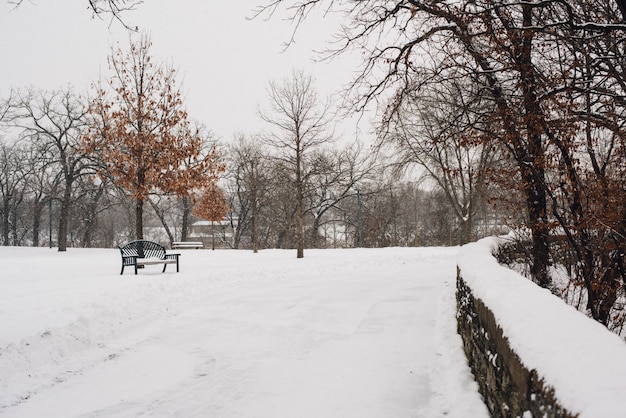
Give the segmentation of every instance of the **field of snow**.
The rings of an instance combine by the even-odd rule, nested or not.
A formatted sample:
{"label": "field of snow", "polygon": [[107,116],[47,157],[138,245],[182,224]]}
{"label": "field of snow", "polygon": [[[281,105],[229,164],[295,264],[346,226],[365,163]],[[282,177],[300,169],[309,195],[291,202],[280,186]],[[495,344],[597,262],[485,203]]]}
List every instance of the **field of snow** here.
{"label": "field of snow", "polygon": [[304,259],[295,259],[295,251],[267,250],[256,254],[246,251],[182,250],[180,274],[171,264],[163,275],[160,266],[150,266],[134,275],[131,268],[120,277],[120,251],[112,249],[71,249],[61,254],[54,249],[0,247],[0,417],[300,417],[400,418],[405,417],[488,417],[467,365],[455,324],[455,265],[457,249],[399,249],[306,250]]}

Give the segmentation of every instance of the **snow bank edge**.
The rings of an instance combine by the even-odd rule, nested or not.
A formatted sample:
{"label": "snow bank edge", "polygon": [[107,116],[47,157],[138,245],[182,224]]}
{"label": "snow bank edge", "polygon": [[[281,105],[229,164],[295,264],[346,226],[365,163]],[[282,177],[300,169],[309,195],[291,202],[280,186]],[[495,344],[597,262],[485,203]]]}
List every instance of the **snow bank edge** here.
{"label": "snow bank edge", "polygon": [[[457,288],[460,310],[464,282],[473,297],[481,302],[492,313],[496,323],[511,351],[518,356],[524,367],[554,392],[554,396],[562,407],[581,418],[622,416],[625,411],[623,396],[626,391],[626,344],[618,337],[599,324],[564,303],[560,299],[516,273],[498,264],[492,254],[504,238],[490,237],[462,247],[458,254],[459,284]],[[470,320],[459,313],[459,323]],[[488,357],[498,353],[483,353]]]}

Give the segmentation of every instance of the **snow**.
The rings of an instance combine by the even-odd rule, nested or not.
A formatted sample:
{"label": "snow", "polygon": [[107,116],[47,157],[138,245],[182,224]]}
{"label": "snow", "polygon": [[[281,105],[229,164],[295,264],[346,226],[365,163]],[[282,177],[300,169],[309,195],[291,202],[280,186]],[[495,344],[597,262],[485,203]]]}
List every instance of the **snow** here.
{"label": "snow", "polygon": [[0,286],[0,417],[365,417],[488,417],[465,359],[455,323],[455,261],[457,249],[399,249],[306,250],[305,259],[296,259],[295,251],[267,250],[257,253],[229,250],[181,250],[181,273],[161,272],[162,266],[148,266],[135,276],[131,270],[120,276],[121,261],[118,249],[69,249],[65,254],[45,248],[0,247],[2,266]]}
{"label": "snow", "polygon": [[459,253],[458,262],[462,277],[477,298],[481,299],[492,312],[512,347],[528,369],[535,369],[555,391],[557,397],[565,407],[581,418],[596,418],[626,416],[626,410],[622,399],[626,391],[626,345],[624,341],[601,325],[563,302],[557,297],[511,270],[499,265],[491,254],[502,238],[491,237],[464,246]]}

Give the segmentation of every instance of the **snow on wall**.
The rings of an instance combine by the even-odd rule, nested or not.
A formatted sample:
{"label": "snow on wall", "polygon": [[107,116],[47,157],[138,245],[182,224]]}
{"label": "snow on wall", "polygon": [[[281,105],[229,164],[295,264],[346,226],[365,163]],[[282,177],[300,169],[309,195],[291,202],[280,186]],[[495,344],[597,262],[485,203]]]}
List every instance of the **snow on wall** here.
{"label": "snow on wall", "polygon": [[535,371],[545,385],[554,389],[554,395],[562,407],[582,418],[626,417],[626,405],[623,400],[626,393],[626,342],[595,321],[567,305],[547,290],[541,288],[512,270],[498,264],[492,255],[502,238],[491,237],[463,246],[460,250],[457,261],[460,276],[475,298],[481,301],[492,313],[510,347],[528,370]]}

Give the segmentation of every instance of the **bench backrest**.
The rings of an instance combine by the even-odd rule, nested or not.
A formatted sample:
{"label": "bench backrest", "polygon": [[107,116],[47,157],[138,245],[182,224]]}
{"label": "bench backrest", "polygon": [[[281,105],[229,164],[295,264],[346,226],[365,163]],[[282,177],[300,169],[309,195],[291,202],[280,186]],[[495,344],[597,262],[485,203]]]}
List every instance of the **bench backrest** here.
{"label": "bench backrest", "polygon": [[164,258],[166,253],[165,248],[161,245],[157,243],[151,241],[143,240],[137,240],[129,243],[123,246],[119,246],[122,256],[134,256],[140,258]]}

